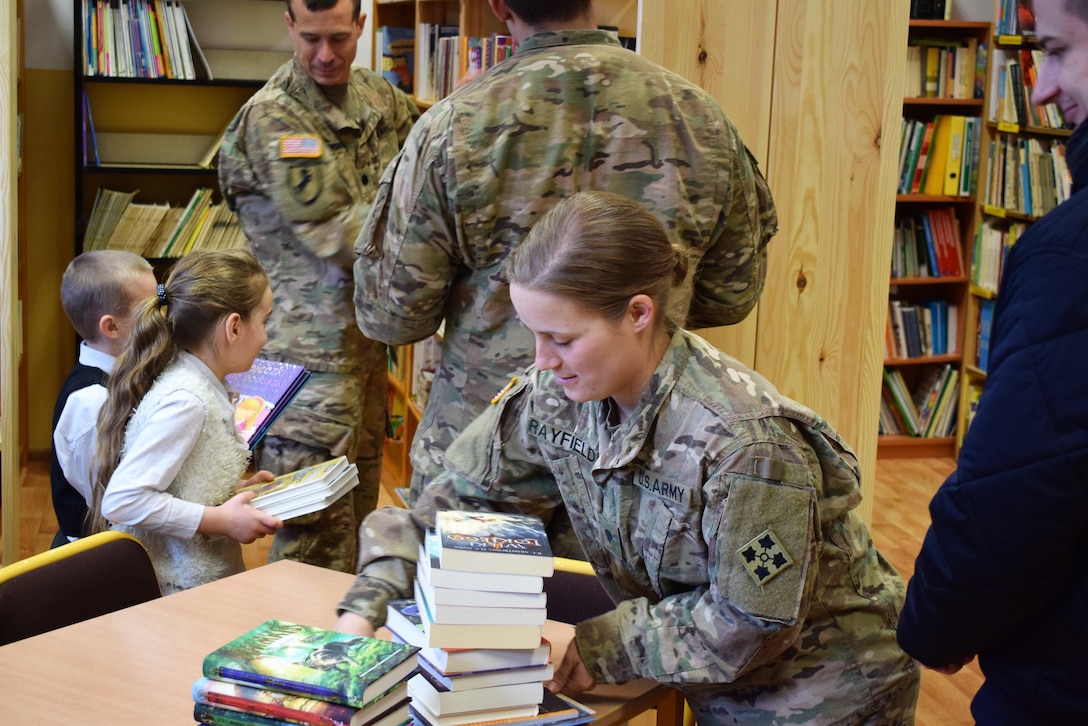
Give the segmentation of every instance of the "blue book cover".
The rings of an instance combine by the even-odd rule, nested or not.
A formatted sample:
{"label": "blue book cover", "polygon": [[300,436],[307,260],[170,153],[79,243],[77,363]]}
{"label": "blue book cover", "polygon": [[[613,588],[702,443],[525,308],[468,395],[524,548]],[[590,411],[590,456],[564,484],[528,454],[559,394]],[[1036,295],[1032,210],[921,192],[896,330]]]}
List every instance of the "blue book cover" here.
{"label": "blue book cover", "polygon": [[226,375],[226,383],[238,393],[235,403],[235,424],[242,438],[248,443],[251,450],[256,446],[310,377],[310,372],[302,365],[257,358],[248,372]]}
{"label": "blue book cover", "polygon": [[377,30],[381,49],[381,73],[389,82],[404,92],[411,94],[414,89],[415,45],[415,30],[409,27],[383,26]]}
{"label": "blue book cover", "polygon": [[436,516],[436,530],[440,548],[439,558],[442,569],[550,576],[554,570],[554,562],[542,520],[536,516],[476,510],[440,510]]}

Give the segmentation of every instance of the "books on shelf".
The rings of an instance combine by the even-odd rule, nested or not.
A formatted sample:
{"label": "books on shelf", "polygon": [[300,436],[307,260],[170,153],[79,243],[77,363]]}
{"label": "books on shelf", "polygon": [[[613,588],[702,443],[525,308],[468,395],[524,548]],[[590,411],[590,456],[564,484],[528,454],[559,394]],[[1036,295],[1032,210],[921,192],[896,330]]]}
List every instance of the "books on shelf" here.
{"label": "books on shelf", "polygon": [[203,658],[203,673],[205,677],[325,700],[358,708],[367,707],[397,689],[398,685],[416,671],[418,648],[406,644],[359,636],[274,619],[270,619],[214,650]]}
{"label": "books on shelf", "polygon": [[554,570],[554,562],[543,523],[537,516],[477,510],[441,510],[436,513],[436,530],[441,568],[471,572],[500,572],[511,574],[550,576]]}
{"label": "books on shelf", "polygon": [[303,365],[271,360],[258,357],[247,372],[226,374],[226,383],[239,394],[235,406],[234,419],[236,428],[252,450],[309,379],[310,373]]}
{"label": "books on shelf", "polygon": [[413,77],[415,73],[415,49],[416,41],[414,28],[391,26],[378,27],[376,32],[381,52],[381,75],[393,85],[408,94],[413,94]]}
{"label": "books on shelf", "polygon": [[955,430],[958,401],[958,370],[950,364],[926,366],[919,372],[912,388],[907,383],[901,371],[897,368],[885,367],[880,420],[881,432],[887,434],[896,434],[917,437],[950,437]]}
{"label": "books on shelf", "polygon": [[305,696],[299,696],[243,684],[202,677],[194,682],[192,692],[194,702],[231,712],[313,726],[372,726],[383,723],[400,725],[407,718],[409,699],[405,682],[382,698],[361,709]]}
{"label": "books on shelf", "polygon": [[180,0],[82,0],[83,70],[84,75],[131,78],[162,78],[186,80],[211,77],[206,65],[201,63],[202,54],[199,43],[192,31],[184,5]]}
{"label": "books on shelf", "polygon": [[258,493],[250,502],[251,506],[282,519],[287,519],[322,510],[338,500],[357,485],[359,480],[357,467],[343,455],[334,459],[276,477],[273,481],[254,484],[238,490]]}

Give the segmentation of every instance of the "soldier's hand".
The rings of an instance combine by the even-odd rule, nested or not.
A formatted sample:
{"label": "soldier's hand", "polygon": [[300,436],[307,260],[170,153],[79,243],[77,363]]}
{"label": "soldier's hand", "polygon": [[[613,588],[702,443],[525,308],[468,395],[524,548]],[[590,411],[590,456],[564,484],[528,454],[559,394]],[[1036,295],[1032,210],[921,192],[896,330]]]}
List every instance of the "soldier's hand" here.
{"label": "soldier's hand", "polygon": [[556,669],[553,679],[544,684],[549,691],[575,697],[584,692],[592,689],[597,685],[583,663],[575,641],[570,640],[562,661]]}
{"label": "soldier's hand", "polygon": [[369,621],[362,617],[354,613],[345,610],[340,616],[332,629],[336,631],[356,635],[371,637],[375,637],[375,629]]}

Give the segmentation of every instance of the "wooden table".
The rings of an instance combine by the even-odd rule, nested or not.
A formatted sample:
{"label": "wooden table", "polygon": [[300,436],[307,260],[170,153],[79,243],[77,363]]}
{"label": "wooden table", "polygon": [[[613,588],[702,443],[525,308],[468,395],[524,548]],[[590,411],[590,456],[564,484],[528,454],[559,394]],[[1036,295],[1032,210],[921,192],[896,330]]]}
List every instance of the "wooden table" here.
{"label": "wooden table", "polygon": [[[351,575],[289,561],[280,561],[203,586],[0,647],[0,724],[105,724],[138,726],[194,723],[191,685],[201,674],[205,654],[270,618],[330,628],[335,622],[334,608],[351,583]],[[605,686],[578,699],[597,711],[599,724],[620,724],[656,706],[659,726],[680,726],[684,702],[672,690],[646,680],[619,686]],[[570,627],[552,623],[551,628]]]}

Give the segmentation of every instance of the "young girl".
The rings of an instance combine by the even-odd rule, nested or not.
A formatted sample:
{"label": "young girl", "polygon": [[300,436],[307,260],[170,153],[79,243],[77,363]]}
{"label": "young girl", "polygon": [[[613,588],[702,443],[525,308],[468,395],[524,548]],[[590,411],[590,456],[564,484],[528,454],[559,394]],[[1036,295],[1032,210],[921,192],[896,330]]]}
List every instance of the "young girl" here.
{"label": "young girl", "polygon": [[[254,493],[234,493],[248,465],[249,450],[233,428],[233,406],[223,379],[229,373],[248,371],[266,340],[265,324],[272,308],[272,295],[265,272],[247,250],[193,252],[178,261],[156,295],[138,313],[126,350],[119,358],[108,383],[108,399],[99,414],[98,463],[92,510],[94,532],[111,526],[135,534],[148,548],[164,593],[177,592],[244,570],[240,543],[249,543],[282,527],[282,522],[248,505]],[[250,481],[272,479],[270,472],[259,472]]]}
{"label": "young girl", "polygon": [[913,724],[919,669],[896,645],[894,623],[903,598],[903,583],[877,551],[855,509],[860,501],[857,459],[842,440],[817,414],[778,393],[766,379],[678,326],[668,310],[672,293],[685,279],[689,262],[652,215],[631,200],[605,193],[578,193],[560,203],[535,226],[506,262],[511,301],[536,342],[535,366],[513,380],[447,451],[443,474],[431,481],[411,511],[388,507],[369,516],[361,529],[362,570],[340,607],[339,629],[365,634],[383,621],[385,598],[410,594],[417,539],[440,508],[512,508],[539,514],[571,530],[617,608],[577,624],[576,635],[547,687],[572,695],[601,684],[649,678],[680,689],[700,723]]}

